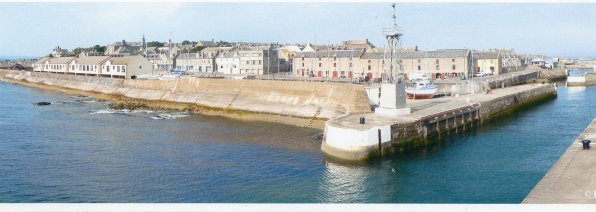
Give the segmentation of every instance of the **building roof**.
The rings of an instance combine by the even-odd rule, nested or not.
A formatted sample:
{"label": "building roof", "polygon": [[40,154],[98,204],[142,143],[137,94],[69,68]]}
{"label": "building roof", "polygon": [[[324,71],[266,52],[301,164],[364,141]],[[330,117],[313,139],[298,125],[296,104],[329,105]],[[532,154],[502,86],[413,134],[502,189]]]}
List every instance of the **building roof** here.
{"label": "building roof", "polygon": [[363,54],[363,50],[321,50],[323,51],[309,52],[302,52],[297,54],[296,57],[301,57],[303,56],[307,58],[319,58],[319,57],[323,58],[330,57],[334,57],[347,58],[352,57],[356,58],[361,56]]}
{"label": "building roof", "polygon": [[59,57],[55,58],[51,58],[46,61],[50,64],[66,64],[75,59],[74,57]]}
{"label": "building roof", "polygon": [[[433,51],[397,51],[397,59],[407,59],[428,58],[456,58],[467,57],[469,50],[467,49],[441,49]],[[384,52],[376,52],[366,52],[362,55],[362,59],[384,59]]]}
{"label": "building roof", "polygon": [[42,58],[41,58],[32,64],[41,64],[46,63],[44,62],[51,58],[47,57],[44,57]]}
{"label": "building roof", "polygon": [[82,57],[75,59],[75,62],[78,64],[84,64],[95,65],[99,65],[105,61],[110,57],[108,56],[89,56],[87,57]]}
{"label": "building roof", "polygon": [[497,52],[475,52],[474,54],[476,59],[498,59],[498,58],[500,54]]}
{"label": "building roof", "polygon": [[142,56],[125,56],[123,57],[113,57],[108,60],[111,61],[111,64],[116,65],[126,65],[131,62]]}
{"label": "building roof", "polygon": [[197,43],[197,47],[198,46],[213,47],[217,45],[216,44],[214,41],[198,41]]}

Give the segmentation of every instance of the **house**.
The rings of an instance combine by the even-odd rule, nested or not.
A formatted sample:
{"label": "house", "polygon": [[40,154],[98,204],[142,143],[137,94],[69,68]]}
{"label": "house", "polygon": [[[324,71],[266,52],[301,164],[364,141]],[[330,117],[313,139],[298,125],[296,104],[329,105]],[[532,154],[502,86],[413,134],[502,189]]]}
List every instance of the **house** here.
{"label": "house", "polygon": [[58,57],[56,58],[50,58],[44,61],[43,71],[45,72],[58,73],[68,73],[69,71],[69,63],[75,59],[74,57]]}
{"label": "house", "polygon": [[56,58],[59,57],[67,57],[74,56],[74,54],[66,49],[63,49],[58,46],[52,51],[51,56]]}
{"label": "house", "polygon": [[100,74],[101,76],[105,76],[121,78],[130,79],[135,79],[138,75],[154,74],[153,64],[148,60],[144,57],[140,55],[134,56],[112,57],[105,61],[105,62],[101,69]]}
{"label": "house", "polygon": [[95,76],[99,75],[100,71],[110,57],[108,56],[89,56],[87,57],[80,57],[73,60],[70,63],[69,73],[72,73],[76,75],[95,75]]}
{"label": "house", "polygon": [[534,58],[536,59],[531,60],[531,65],[535,67],[545,67],[545,65],[546,61],[542,59],[538,58]]}
{"label": "house", "polygon": [[50,59],[50,57],[44,57],[36,61],[32,64],[33,68],[34,73],[35,71],[39,72],[44,71],[45,63],[46,61]]}
{"label": "house", "polygon": [[217,72],[225,74],[247,74],[245,73],[241,73],[240,70],[240,59],[237,47],[233,47],[227,50],[224,50],[218,54],[219,55],[215,58],[216,70]]}
{"label": "house", "polygon": [[474,60],[475,58],[474,69],[475,73],[488,73],[493,75],[497,75],[502,74],[503,70],[502,69],[502,57],[499,51],[493,51],[491,52],[474,52],[473,55]]}
{"label": "house", "polygon": [[198,53],[182,53],[176,57],[176,68],[181,71],[190,72],[200,72],[211,73],[215,71],[215,59],[219,52],[217,49],[205,49]]}

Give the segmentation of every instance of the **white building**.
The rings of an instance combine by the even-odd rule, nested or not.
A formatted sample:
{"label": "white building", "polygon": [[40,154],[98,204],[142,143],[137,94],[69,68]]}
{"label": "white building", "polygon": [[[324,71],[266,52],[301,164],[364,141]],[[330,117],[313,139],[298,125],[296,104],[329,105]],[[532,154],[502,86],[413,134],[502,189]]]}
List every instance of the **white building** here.
{"label": "white building", "polygon": [[44,71],[44,65],[46,61],[50,59],[49,57],[43,57],[32,64],[33,68],[33,71],[37,71],[39,72]]}
{"label": "white building", "polygon": [[69,63],[75,59],[74,57],[59,57],[57,58],[50,58],[44,62],[44,64],[43,71],[47,72],[58,73],[68,73],[69,69]]}
{"label": "white building", "polygon": [[240,60],[237,48],[233,48],[231,49],[223,52],[219,54],[219,55],[215,60],[217,73],[218,72],[225,74],[247,74],[245,73],[240,73]]}
{"label": "white building", "polygon": [[70,62],[70,64],[69,73],[73,73],[76,75],[98,75],[101,69],[105,64],[110,57],[108,56],[89,56],[87,57],[81,57],[74,60]]}
{"label": "white building", "polygon": [[103,76],[117,77],[118,78],[135,79],[139,75],[150,74],[154,74],[153,65],[143,56],[138,55],[136,56],[112,57],[107,60],[102,67],[100,74]]}

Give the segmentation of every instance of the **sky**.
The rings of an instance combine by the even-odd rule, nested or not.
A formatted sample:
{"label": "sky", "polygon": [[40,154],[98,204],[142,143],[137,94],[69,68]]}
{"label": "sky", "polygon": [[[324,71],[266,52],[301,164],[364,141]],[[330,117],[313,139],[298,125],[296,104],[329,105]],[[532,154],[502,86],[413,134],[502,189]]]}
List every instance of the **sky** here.
{"label": "sky", "polygon": [[[389,3],[177,3],[0,3],[0,17],[2,29],[0,33],[0,56],[44,56],[57,46],[64,48],[89,47],[97,44],[104,45],[123,40],[136,43],[145,34],[147,41],[167,41],[170,37],[174,42],[203,40],[261,42],[332,44],[351,39],[368,39],[377,46],[384,46],[385,40],[381,33],[383,28],[391,25],[392,10]],[[514,49],[519,53],[528,53],[570,57],[596,57],[596,4],[528,3],[490,4],[486,3],[398,3],[398,23],[404,35],[400,43],[404,46],[416,46],[424,50],[463,48],[483,50],[494,48]]]}

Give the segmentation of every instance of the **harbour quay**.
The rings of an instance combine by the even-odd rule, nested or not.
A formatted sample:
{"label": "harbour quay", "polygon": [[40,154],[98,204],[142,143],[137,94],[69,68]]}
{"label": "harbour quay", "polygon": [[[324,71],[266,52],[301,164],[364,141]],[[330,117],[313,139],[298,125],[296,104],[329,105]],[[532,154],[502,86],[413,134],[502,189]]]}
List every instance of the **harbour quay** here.
{"label": "harbour quay", "polygon": [[347,161],[363,161],[373,158],[415,150],[438,142],[442,136],[452,133],[459,133],[500,116],[537,103],[551,99],[556,98],[556,84],[540,84],[536,83],[519,85],[492,90],[490,94],[484,92],[459,96],[418,100],[407,100],[407,106],[412,110],[409,114],[393,116],[386,116],[373,113],[359,114],[352,114],[329,120],[325,124],[324,136],[321,147],[322,151],[329,157]]}
{"label": "harbour quay", "polygon": [[590,147],[596,140],[596,119],[593,119],[589,126],[574,140],[555,164],[539,182],[522,202],[526,204],[596,204],[596,180],[595,176],[596,170],[596,149]]}

